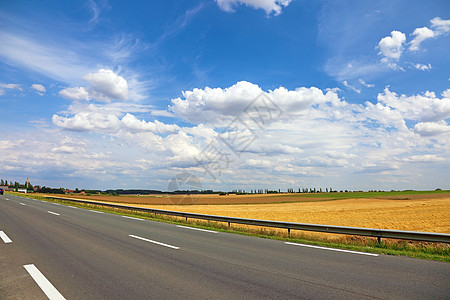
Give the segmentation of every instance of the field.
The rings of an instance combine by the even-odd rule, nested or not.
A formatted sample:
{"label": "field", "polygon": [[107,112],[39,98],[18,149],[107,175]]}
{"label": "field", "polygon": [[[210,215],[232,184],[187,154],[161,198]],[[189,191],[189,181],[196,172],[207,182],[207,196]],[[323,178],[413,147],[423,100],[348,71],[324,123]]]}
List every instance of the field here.
{"label": "field", "polygon": [[77,197],[90,200],[131,204],[137,206],[179,211],[248,218],[320,224],[404,230],[450,233],[450,191],[444,191],[420,192],[409,191],[403,192],[348,193],[308,194],[275,194],[253,195],[230,195],[226,196],[212,195],[187,195],[129,196],[113,196],[101,195]]}

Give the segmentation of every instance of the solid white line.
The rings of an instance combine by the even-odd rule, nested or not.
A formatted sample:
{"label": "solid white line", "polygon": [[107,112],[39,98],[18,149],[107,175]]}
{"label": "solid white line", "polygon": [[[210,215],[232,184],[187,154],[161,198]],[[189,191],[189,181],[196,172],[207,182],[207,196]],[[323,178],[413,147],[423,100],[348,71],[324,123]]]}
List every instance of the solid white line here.
{"label": "solid white line", "polygon": [[207,230],[193,227],[189,227],[180,225],[176,225],[176,227],[188,229],[200,231],[206,232],[213,233],[217,234],[219,232],[215,231]]}
{"label": "solid white line", "polygon": [[21,203],[20,204],[25,206],[27,204]]}
{"label": "solid white line", "polygon": [[133,235],[128,235],[131,237],[145,241],[159,245],[167,247],[178,250],[179,249],[180,249],[179,247],[155,241],[141,237]]}
{"label": "solid white line", "polygon": [[28,264],[30,265],[24,265],[24,267],[35,281],[45,294],[50,300],[54,300],[65,299],[60,293],[48,280],[33,264]]}
{"label": "solid white line", "polygon": [[89,211],[97,213],[102,213],[103,215],[104,212],[92,210],[89,210]]}
{"label": "solid white line", "polygon": [[4,242],[5,243],[12,243],[12,240],[2,231],[0,231],[0,237]]}
{"label": "solid white line", "polygon": [[368,253],[355,251],[339,249],[335,248],[330,248],[317,246],[304,244],[293,243],[289,242],[285,242],[285,244],[299,246],[312,248],[319,249],[328,250],[332,251],[343,252],[347,253],[364,255],[371,256],[379,256],[379,254]]}
{"label": "solid white line", "polygon": [[61,205],[58,203],[51,203],[55,205]]}
{"label": "solid white line", "polygon": [[139,220],[143,221],[144,219],[137,218],[133,217],[125,216],[121,216],[121,217],[130,219]]}
{"label": "solid white line", "polygon": [[47,212],[51,214],[58,215],[59,217],[60,214],[50,211]]}

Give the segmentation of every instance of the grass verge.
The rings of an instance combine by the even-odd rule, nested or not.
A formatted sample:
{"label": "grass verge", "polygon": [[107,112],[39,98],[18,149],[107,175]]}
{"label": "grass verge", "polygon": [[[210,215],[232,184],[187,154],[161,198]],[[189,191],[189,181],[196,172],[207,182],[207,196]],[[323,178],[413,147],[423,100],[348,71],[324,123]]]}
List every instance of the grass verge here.
{"label": "grass verge", "polygon": [[[27,197],[48,202],[55,202],[76,207],[139,218],[155,221],[183,225],[187,225],[198,228],[263,238],[267,238],[284,241],[357,251],[390,255],[399,255],[422,259],[450,262],[450,244],[390,239],[383,239],[380,244],[375,238],[356,236],[341,235],[339,239],[331,241],[324,235],[313,235],[291,230],[290,236],[288,236],[287,230],[277,229],[269,229],[265,227],[241,225],[233,224],[229,227],[227,223],[212,221],[190,219],[143,212],[131,212],[128,210],[99,206],[100,205],[79,203],[61,200],[50,199],[40,195],[35,195],[29,194]],[[8,192],[10,194],[23,197],[23,194]]]}

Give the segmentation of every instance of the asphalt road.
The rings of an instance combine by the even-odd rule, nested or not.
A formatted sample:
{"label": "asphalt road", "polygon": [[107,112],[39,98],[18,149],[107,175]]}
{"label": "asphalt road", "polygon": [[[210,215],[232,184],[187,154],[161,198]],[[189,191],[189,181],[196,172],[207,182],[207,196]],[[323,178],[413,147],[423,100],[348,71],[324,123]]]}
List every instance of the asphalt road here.
{"label": "asphalt road", "polygon": [[[196,230],[169,224],[130,218],[60,205],[4,194],[0,199],[0,299],[47,299],[46,292],[50,299],[164,299],[307,299],[360,299],[371,298],[394,299],[450,299],[450,264],[441,262],[382,255],[378,256],[313,248],[278,241],[231,234]],[[42,275],[40,281],[31,275],[30,268],[35,268]],[[49,282],[42,283],[42,276]]]}

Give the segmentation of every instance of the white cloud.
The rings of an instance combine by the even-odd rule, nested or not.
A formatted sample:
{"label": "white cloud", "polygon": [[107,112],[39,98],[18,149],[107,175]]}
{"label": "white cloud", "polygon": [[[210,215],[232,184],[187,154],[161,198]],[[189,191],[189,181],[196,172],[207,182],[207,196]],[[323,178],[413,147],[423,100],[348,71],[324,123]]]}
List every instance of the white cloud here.
{"label": "white cloud", "polygon": [[22,36],[6,33],[0,31],[0,43],[3,45],[0,48],[0,57],[9,64],[16,66],[24,67],[58,80],[69,82],[78,78],[87,73],[87,69],[81,58],[71,50],[67,49],[63,46],[45,43]]}
{"label": "white cloud", "polygon": [[379,54],[383,55],[383,56],[389,60],[399,60],[400,57],[403,51],[403,44],[405,43],[406,39],[406,38],[405,34],[399,31],[393,31],[391,32],[391,36],[388,36],[381,39],[378,45],[378,47],[380,50]]}
{"label": "white cloud", "polygon": [[101,69],[94,73],[89,73],[82,77],[82,79],[92,84],[92,88],[93,98],[97,97],[104,98],[109,98],[123,100],[128,100],[128,84],[126,80],[122,77],[114,73],[112,70]]}
{"label": "white cloud", "polygon": [[287,7],[292,0],[216,0],[217,3],[220,9],[227,12],[235,12],[234,7],[240,4],[244,4],[244,5],[252,7],[256,9],[263,9],[267,15],[274,14],[275,16],[279,15],[282,11],[283,7]]}
{"label": "white cloud", "polygon": [[94,99],[101,101],[109,102],[113,99],[124,100],[128,100],[128,84],[126,80],[112,71],[112,70],[101,69],[94,73],[89,73],[83,76],[83,79],[91,84],[89,87],[77,87],[65,88],[58,93],[65,98],[72,100],[84,100],[88,101]]}
{"label": "white cloud", "polygon": [[12,89],[16,89],[22,91],[24,90],[22,89],[20,84],[6,84],[0,83],[0,88]]}
{"label": "white cloud", "polygon": [[[222,171],[220,180],[231,187],[244,183],[267,187],[267,182],[291,182],[295,187],[313,183],[326,174],[327,182],[339,182],[343,176],[359,183],[362,177],[377,186],[380,172],[385,180],[402,178],[407,181],[422,165],[415,162],[431,163],[435,168],[442,168],[442,162],[450,158],[450,137],[446,120],[450,117],[450,90],[444,91],[441,98],[431,91],[418,95],[399,95],[387,89],[377,97],[378,103],[350,104],[339,98],[335,90],[323,91],[314,87],[302,87],[292,90],[280,87],[272,91],[264,91],[258,86],[249,82],[239,82],[227,88],[208,88],[185,91],[182,98],[173,99],[170,108],[175,122],[178,117],[194,127],[181,127],[175,124],[167,124],[157,120],[145,120],[145,116],[150,117],[151,107],[133,106],[129,103],[119,102],[97,104],[84,102],[73,102],[66,111],[52,117],[54,125],[72,131],[85,131],[102,135],[105,140],[111,140],[108,145],[120,147],[126,154],[108,159],[110,165],[116,162],[127,176],[139,178],[154,173],[170,175],[182,171],[195,172],[206,186],[211,179],[197,164],[196,158],[213,143],[230,154],[230,163]],[[283,113],[265,124],[263,129],[250,128],[256,132],[256,137],[238,156],[217,138],[236,116],[247,125],[252,121],[242,110],[257,96],[262,94],[278,106]],[[77,151],[86,155],[92,152],[87,147],[66,143],[52,146],[49,151],[56,155],[75,156]],[[250,131],[230,126],[226,131],[244,140]],[[82,170],[93,175],[104,167],[97,166],[91,171]],[[137,159],[143,163],[136,165]]]}
{"label": "white cloud", "polygon": [[375,84],[369,84],[364,81],[365,80],[359,79],[359,83],[360,83],[364,86],[368,88],[372,88],[375,87]]}
{"label": "white cloud", "polygon": [[91,97],[88,92],[84,87],[74,87],[70,88],[66,88],[60,91],[58,94],[67,99],[81,101],[79,100],[84,100],[88,101],[92,98]]}
{"label": "white cloud", "polygon": [[399,96],[395,93],[386,88],[383,94],[379,94],[377,99],[379,103],[391,108],[400,113],[403,119],[406,119],[423,122],[437,122],[450,117],[450,98],[444,98],[440,99],[436,97],[435,93],[431,92],[427,92],[423,95],[408,96],[404,95]]}
{"label": "white cloud", "polygon": [[450,133],[450,126],[443,120],[436,122],[427,122],[417,123],[414,127],[414,132],[422,136],[436,136],[447,133]]}
{"label": "white cloud", "polygon": [[423,28],[416,28],[412,34],[415,37],[410,43],[409,51],[418,51],[420,45],[424,40],[435,37],[435,33],[433,31],[426,27],[421,27]]}
{"label": "white cloud", "polygon": [[46,88],[43,85],[39,84],[32,84],[32,88],[37,91],[40,92],[44,93],[46,92]]}
{"label": "white cloud", "polygon": [[450,32],[450,20],[443,20],[438,17],[436,17],[430,20],[432,30],[427,27],[416,28],[412,34],[415,37],[410,43],[409,51],[418,51],[420,48],[420,44],[427,39],[434,38],[446,33]]}
{"label": "white cloud", "polygon": [[426,65],[424,64],[417,63],[413,65],[416,69],[424,71],[428,71],[432,69],[432,68],[431,64]]}
{"label": "white cloud", "polygon": [[39,95],[43,96],[46,91],[46,89],[43,85],[39,84],[32,84],[32,89],[34,89]]}
{"label": "white cloud", "polygon": [[435,17],[430,21],[432,25],[431,26],[435,31],[438,35],[450,32],[450,20],[443,20],[439,17]]}
{"label": "white cloud", "polygon": [[361,90],[356,88],[348,83],[348,82],[344,80],[342,83],[344,86],[350,89],[359,94],[361,93]]}

